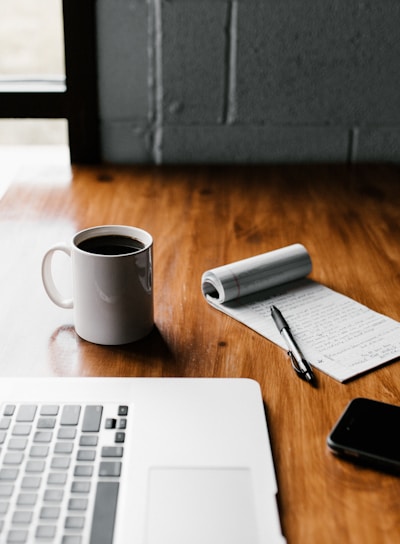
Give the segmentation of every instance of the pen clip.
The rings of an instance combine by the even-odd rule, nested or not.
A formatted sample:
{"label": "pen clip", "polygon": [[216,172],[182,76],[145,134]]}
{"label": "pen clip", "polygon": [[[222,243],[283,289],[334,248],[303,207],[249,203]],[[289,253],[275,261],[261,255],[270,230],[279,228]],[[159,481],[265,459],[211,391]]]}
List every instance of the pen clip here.
{"label": "pen clip", "polygon": [[291,360],[291,363],[293,368],[298,375],[302,378],[306,377],[305,376],[305,372],[301,369],[299,368],[298,363],[293,354],[291,351],[288,351],[287,353]]}

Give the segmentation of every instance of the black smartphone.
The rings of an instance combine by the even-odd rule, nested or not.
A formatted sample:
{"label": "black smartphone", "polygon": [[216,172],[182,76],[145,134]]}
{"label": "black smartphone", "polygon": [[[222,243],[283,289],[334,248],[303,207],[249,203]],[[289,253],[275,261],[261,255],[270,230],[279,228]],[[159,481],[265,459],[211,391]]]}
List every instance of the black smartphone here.
{"label": "black smartphone", "polygon": [[400,473],[400,406],[389,404],[366,398],[355,398],[350,402],[327,438],[327,445],[332,452],[363,464],[393,472]]}

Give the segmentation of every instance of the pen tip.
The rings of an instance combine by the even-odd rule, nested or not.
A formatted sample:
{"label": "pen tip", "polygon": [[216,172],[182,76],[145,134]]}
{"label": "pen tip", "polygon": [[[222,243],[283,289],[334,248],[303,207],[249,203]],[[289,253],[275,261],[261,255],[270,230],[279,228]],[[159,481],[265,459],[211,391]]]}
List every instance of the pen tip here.
{"label": "pen tip", "polygon": [[308,372],[304,374],[307,381],[311,385],[315,386],[316,384],[315,378],[314,375]]}

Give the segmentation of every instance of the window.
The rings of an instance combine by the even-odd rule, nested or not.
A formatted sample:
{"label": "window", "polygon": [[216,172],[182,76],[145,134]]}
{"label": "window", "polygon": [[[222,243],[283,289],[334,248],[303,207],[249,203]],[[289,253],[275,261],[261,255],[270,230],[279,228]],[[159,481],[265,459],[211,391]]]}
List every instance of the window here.
{"label": "window", "polygon": [[[62,9],[62,28],[59,34],[63,34],[60,57],[54,61],[60,73],[56,74],[41,73],[39,53],[31,55],[37,60],[29,65],[29,73],[22,73],[28,68],[13,65],[7,59],[8,52],[3,48],[0,75],[0,119],[38,119],[67,120],[71,161],[85,163],[100,161],[98,117],[95,21],[95,8],[96,0],[60,0],[59,9]],[[11,1],[1,0],[2,9],[15,10],[23,4],[23,8],[33,10],[41,3],[48,3],[43,0],[28,1],[16,0]],[[23,35],[16,35],[16,43],[23,43]],[[42,12],[41,23],[46,25]],[[51,0],[53,9],[57,1]],[[40,28],[32,29],[40,34]],[[20,28],[19,33],[25,33]],[[5,23],[6,17],[0,25]]]}

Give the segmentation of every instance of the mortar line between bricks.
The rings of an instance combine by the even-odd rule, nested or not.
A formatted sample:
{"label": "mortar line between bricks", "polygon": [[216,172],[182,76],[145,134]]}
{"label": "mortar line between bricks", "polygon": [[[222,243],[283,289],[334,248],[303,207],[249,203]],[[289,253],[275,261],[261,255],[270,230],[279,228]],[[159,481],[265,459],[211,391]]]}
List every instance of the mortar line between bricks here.
{"label": "mortar line between bricks", "polygon": [[355,163],[357,159],[358,152],[359,134],[359,127],[352,127],[349,132],[349,141],[348,158],[348,162],[351,164]]}
{"label": "mortar line between bricks", "polygon": [[161,4],[162,0],[154,0],[154,84],[154,96],[155,108],[153,132],[153,159],[156,164],[162,164],[162,148],[163,126],[163,90],[162,67],[162,9]]}
{"label": "mortar line between bricks", "polygon": [[238,11],[238,0],[232,0],[228,3],[227,16],[227,27],[225,67],[225,88],[224,99],[223,124],[233,124],[236,118],[236,76],[237,54],[237,33]]}

